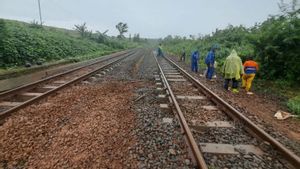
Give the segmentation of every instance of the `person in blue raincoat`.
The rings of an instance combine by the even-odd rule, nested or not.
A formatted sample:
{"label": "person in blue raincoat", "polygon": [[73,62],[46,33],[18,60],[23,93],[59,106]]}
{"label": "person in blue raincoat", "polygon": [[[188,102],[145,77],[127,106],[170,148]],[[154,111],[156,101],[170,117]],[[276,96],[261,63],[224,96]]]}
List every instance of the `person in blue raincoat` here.
{"label": "person in blue raincoat", "polygon": [[218,46],[214,45],[209,52],[205,60],[205,63],[207,66],[206,78],[210,80],[212,79],[214,71],[215,56],[215,52],[217,48],[217,47]]}
{"label": "person in blue raincoat", "polygon": [[191,56],[191,70],[194,72],[198,72],[198,63],[200,56],[199,48],[196,48],[198,49],[194,51]]}

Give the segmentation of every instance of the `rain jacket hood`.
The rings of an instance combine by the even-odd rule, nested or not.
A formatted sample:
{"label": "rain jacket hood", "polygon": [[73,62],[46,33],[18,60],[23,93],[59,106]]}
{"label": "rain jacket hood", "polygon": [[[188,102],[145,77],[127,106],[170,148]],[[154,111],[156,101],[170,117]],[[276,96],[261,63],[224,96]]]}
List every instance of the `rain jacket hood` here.
{"label": "rain jacket hood", "polygon": [[192,55],[192,59],[195,60],[199,60],[199,58],[200,52],[197,50],[193,52]]}
{"label": "rain jacket hood", "polygon": [[245,74],[244,73],[242,62],[240,58],[235,50],[232,50],[231,54],[227,57],[225,61],[223,67],[223,71],[224,77],[225,79],[229,79],[236,78],[234,79],[239,80],[241,78],[241,74]]}
{"label": "rain jacket hood", "polygon": [[206,58],[205,59],[205,63],[208,64],[214,64],[215,60],[215,54],[213,50],[211,50],[208,54]]}

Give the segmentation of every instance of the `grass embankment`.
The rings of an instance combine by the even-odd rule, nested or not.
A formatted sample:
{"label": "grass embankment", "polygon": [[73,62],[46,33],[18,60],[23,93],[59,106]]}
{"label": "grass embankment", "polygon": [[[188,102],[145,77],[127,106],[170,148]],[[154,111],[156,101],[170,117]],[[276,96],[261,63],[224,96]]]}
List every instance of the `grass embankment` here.
{"label": "grass embankment", "polygon": [[17,67],[13,67],[2,69],[0,67],[0,80],[8,78],[17,77],[25,74],[32,73],[38,71],[47,69],[52,67],[56,67],[62,65],[79,62],[92,59],[120,51],[121,50],[115,50],[113,51],[101,51],[90,54],[83,55],[79,56],[71,57],[66,58],[55,61],[50,61],[42,65],[35,65],[29,68],[22,66]]}
{"label": "grass embankment", "polygon": [[[12,20],[0,19],[0,76],[4,74],[17,74],[29,72],[54,65],[58,65],[90,59],[122,50],[134,47],[138,45],[125,39],[119,40],[106,36],[105,42],[99,43],[89,38],[82,38],[79,33],[73,30],[70,30],[59,28],[45,26],[41,27],[35,24],[31,24]],[[26,63],[32,64],[33,68],[23,68]],[[38,62],[42,62],[45,66],[35,66]]]}

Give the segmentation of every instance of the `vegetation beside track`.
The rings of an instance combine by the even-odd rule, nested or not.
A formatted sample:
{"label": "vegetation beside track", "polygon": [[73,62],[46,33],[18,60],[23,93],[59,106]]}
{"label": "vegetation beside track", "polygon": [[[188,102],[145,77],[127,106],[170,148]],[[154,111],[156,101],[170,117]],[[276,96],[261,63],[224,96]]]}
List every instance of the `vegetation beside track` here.
{"label": "vegetation beside track", "polygon": [[299,116],[300,114],[300,93],[299,95],[288,100],[287,104],[290,109],[294,112],[296,112]]}
{"label": "vegetation beside track", "polygon": [[2,73],[10,69],[8,72],[10,72],[12,68],[18,72],[23,71],[25,63],[35,64],[39,62],[46,63],[56,62],[65,63],[87,59],[89,59],[103,55],[130,48],[136,47],[140,44],[124,38],[120,39],[107,36],[102,36],[102,41],[97,41],[95,38],[96,34],[91,33],[91,36],[87,37],[82,37],[78,31],[45,26],[41,26],[35,22],[29,23],[3,19],[0,18],[0,67]]}
{"label": "vegetation beside track", "polygon": [[282,14],[274,16],[270,16],[266,21],[249,28],[242,26],[234,26],[230,25],[226,28],[222,30],[215,30],[212,34],[203,36],[196,37],[191,35],[189,38],[176,36],[174,37],[168,36],[162,40],[164,50],[175,55],[180,56],[184,46],[187,53],[187,62],[190,62],[190,53],[198,47],[200,47],[201,57],[201,63],[204,67],[204,59],[206,56],[212,45],[216,44],[220,47],[216,54],[216,59],[218,62],[219,67],[221,67],[226,57],[228,56],[232,49],[236,49],[243,60],[252,55],[260,64],[260,69],[254,84],[254,88],[266,93],[272,91],[288,99],[287,105],[292,112],[300,114],[300,102],[299,98],[300,94],[299,90],[300,86],[300,66],[299,68],[300,58],[299,54],[300,52],[300,9],[295,9],[293,6],[293,11],[282,10]]}
{"label": "vegetation beside track", "polygon": [[118,50],[114,50],[116,51],[100,51],[89,54],[72,57],[66,57],[66,58],[55,61],[50,61],[40,66],[36,65],[29,68],[27,68],[23,66],[6,68],[4,69],[0,69],[0,80],[3,79],[15,77],[29,73],[30,73],[41,70],[47,69],[53,67],[67,64],[72,63],[78,62],[91,59],[96,58],[100,56],[107,55],[116,52],[120,51]]}

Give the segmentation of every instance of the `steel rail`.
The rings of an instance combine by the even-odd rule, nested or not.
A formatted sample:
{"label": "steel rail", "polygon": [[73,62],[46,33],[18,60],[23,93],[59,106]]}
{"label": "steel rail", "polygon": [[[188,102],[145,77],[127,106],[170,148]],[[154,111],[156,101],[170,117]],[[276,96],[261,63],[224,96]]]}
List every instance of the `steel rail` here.
{"label": "steel rail", "polygon": [[123,55],[129,53],[129,51],[125,51],[127,52],[114,53],[117,55],[115,56],[114,56],[93,62],[86,65],[81,66],[61,73],[56,74],[52,76],[47,77],[47,78],[36,81],[25,85],[20,86],[16,88],[8,90],[4,92],[0,93],[0,99],[11,96],[21,91],[25,90],[29,90],[40,84],[45,83],[56,78],[62,77],[63,76],[74,72],[81,69],[94,65],[99,63],[104,62],[109,60]]}
{"label": "steel rail", "polygon": [[180,107],[173,92],[161,67],[156,57],[154,56],[155,59],[161,74],[161,77],[169,92],[172,102],[175,107],[177,114],[179,118],[180,123],[186,135],[186,137],[188,141],[189,147],[191,148],[193,155],[193,156],[196,161],[198,167],[202,169],[208,169],[208,168],[203,157],[202,153],[200,152],[201,150],[198,146],[187,123]]}
{"label": "steel rail", "polygon": [[48,96],[53,93],[70,85],[86,79],[94,74],[99,71],[119,62],[128,57],[134,54],[135,53],[129,52],[131,53],[128,53],[124,56],[108,63],[92,71],[85,74],[70,81],[61,85],[56,88],[47,91],[41,95],[28,100],[17,106],[0,113],[0,124],[2,124],[4,119],[9,116],[14,112],[23,108],[39,100]]}
{"label": "steel rail", "polygon": [[254,123],[240,112],[209,89],[191,75],[186,71],[169,58],[169,57],[165,56],[166,60],[170,62],[173,65],[186,77],[197,87],[201,89],[205,94],[208,97],[216,104],[222,108],[224,112],[234,119],[240,120],[239,121],[243,124],[244,124],[247,129],[251,131],[250,134],[252,134],[256,137],[263,140],[268,142],[276,149],[281,153],[284,158],[288,161],[296,168],[300,168],[300,157],[295,154],[295,153],[288,149],[274,138],[270,135],[260,128]]}

